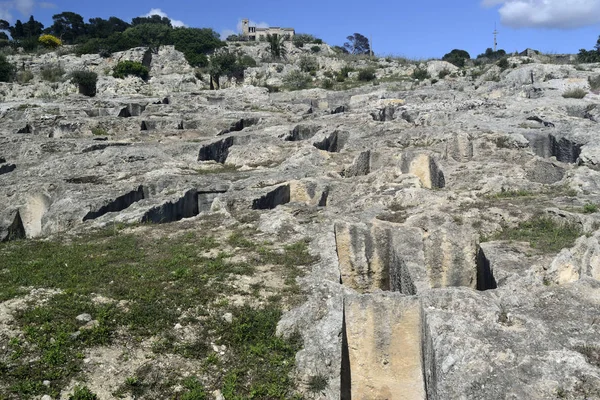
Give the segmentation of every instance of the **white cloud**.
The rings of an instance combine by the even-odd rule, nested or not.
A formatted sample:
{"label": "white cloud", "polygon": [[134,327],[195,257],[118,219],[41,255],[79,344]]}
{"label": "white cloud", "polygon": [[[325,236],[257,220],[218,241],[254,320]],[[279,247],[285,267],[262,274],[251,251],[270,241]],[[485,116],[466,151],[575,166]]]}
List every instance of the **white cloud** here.
{"label": "white cloud", "polygon": [[501,22],[505,25],[517,28],[527,27],[540,28],[548,28],[571,29],[600,23],[600,0],[482,0],[482,5],[487,7],[500,6],[499,12],[501,17]]}
{"label": "white cloud", "polygon": [[0,2],[0,19],[8,20],[10,23],[13,19],[13,11],[16,10],[21,14],[23,18],[28,17],[32,14],[35,4],[35,0],[13,0],[11,1],[4,1]]}
{"label": "white cloud", "polygon": [[160,9],[158,8],[153,8],[146,14],[141,16],[144,17],[149,17],[153,15],[157,15],[161,17],[165,17],[170,19],[173,27],[186,27],[187,25],[182,21],[169,18],[167,14]]}
{"label": "white cloud", "polygon": [[30,15],[32,12],[35,4],[34,0],[15,0],[14,3],[15,3],[15,7],[19,12],[25,16],[26,15]]}
{"label": "white cloud", "polygon": [[57,8],[57,5],[53,3],[49,2],[40,2],[39,4],[40,8],[47,9],[52,9]]}

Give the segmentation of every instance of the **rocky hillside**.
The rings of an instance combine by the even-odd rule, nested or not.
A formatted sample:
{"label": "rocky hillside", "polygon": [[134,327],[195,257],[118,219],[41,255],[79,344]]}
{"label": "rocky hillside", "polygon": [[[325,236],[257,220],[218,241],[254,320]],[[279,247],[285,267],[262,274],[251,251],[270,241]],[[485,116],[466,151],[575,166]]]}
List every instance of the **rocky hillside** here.
{"label": "rocky hillside", "polygon": [[[600,103],[595,81],[600,74],[600,65],[554,64],[549,56],[511,57],[505,70],[495,64],[458,68],[441,60],[415,64],[405,60],[340,58],[324,44],[318,50],[289,48],[287,61],[270,62],[264,44],[229,46],[254,58],[259,64],[246,70],[243,81],[221,79],[221,90],[209,90],[210,80],[190,67],[181,53],[164,46],[152,57],[149,80],[112,78],[112,68],[121,60],[142,61],[146,49],[134,49],[105,58],[54,53],[10,56],[13,63],[34,75],[27,83],[0,84],[0,310],[0,398],[78,398],[92,392],[100,398],[259,399],[600,399],[600,146],[597,138]],[[60,66],[66,73],[84,68],[99,73],[97,97],[84,97],[69,80],[44,81],[40,72],[49,65]],[[307,89],[287,91],[300,70]]]}

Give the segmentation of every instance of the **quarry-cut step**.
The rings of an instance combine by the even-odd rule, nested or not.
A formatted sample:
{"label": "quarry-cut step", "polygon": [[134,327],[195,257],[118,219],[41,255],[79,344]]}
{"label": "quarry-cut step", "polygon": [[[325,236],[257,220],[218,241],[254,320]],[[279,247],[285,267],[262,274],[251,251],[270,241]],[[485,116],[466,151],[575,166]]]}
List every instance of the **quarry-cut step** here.
{"label": "quarry-cut step", "polygon": [[348,347],[343,349],[342,362],[342,380],[341,384],[342,400],[422,400],[427,398],[423,372],[421,310],[419,298],[392,293],[380,293],[364,295],[353,295],[345,297],[345,309],[344,314],[345,330],[344,345]]}

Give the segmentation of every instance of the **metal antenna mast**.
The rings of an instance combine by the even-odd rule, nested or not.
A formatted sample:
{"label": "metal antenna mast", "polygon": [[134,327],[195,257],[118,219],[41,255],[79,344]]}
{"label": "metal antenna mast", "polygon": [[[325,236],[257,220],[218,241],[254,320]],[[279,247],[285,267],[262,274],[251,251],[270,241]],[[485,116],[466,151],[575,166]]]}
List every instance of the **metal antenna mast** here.
{"label": "metal antenna mast", "polygon": [[494,52],[498,51],[497,50],[497,38],[498,32],[496,28],[496,22],[495,24],[495,28],[493,33],[494,35]]}

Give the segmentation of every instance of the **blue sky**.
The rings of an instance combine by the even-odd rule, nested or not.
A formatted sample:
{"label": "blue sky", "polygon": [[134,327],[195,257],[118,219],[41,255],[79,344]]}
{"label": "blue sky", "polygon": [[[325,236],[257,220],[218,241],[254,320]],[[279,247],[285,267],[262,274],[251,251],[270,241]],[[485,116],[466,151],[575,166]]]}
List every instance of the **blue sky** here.
{"label": "blue sky", "polygon": [[347,36],[356,32],[372,37],[375,53],[382,55],[396,55],[414,58],[440,57],[454,48],[467,50],[473,57],[493,46],[493,26],[497,23],[499,47],[509,52],[520,51],[528,47],[546,52],[561,53],[575,53],[581,48],[592,49],[600,33],[600,0],[429,0],[411,1],[383,0],[376,2],[352,0],[308,0],[283,2],[274,0],[251,1],[229,0],[223,3],[203,0],[144,1],[138,0],[0,0],[0,17],[14,23],[16,19],[27,20],[30,14],[47,26],[51,24],[53,14],[68,11],[79,13],[85,18],[116,16],[127,21],[150,12],[163,13],[173,20],[192,27],[209,27],[220,33],[235,31],[240,19],[247,18],[260,24],[295,28],[297,33],[310,33],[333,45],[342,45]]}

